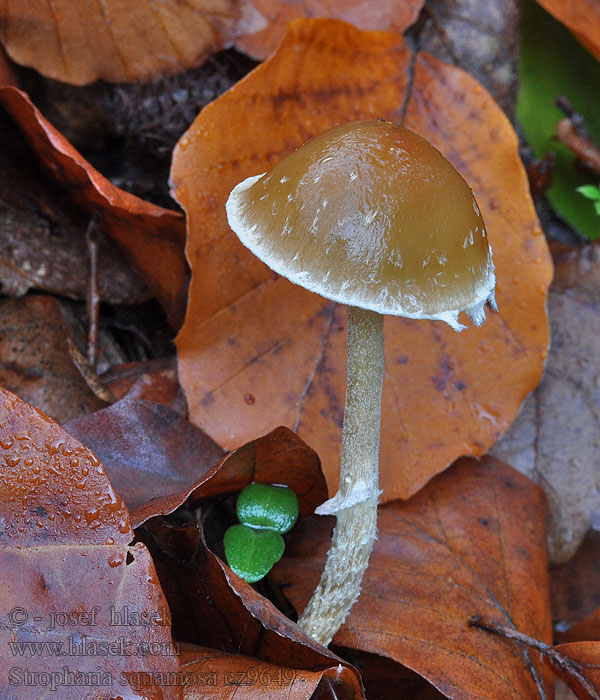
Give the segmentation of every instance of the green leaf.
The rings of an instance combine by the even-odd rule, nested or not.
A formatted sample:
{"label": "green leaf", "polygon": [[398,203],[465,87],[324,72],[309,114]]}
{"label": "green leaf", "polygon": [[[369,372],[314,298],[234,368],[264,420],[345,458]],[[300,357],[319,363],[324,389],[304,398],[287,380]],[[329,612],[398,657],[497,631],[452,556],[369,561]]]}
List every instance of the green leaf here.
{"label": "green leaf", "polygon": [[556,124],[565,115],[553,104],[558,94],[567,97],[575,109],[584,115],[592,139],[600,143],[600,103],[598,99],[598,87],[600,83],[600,64],[573,37],[568,30],[548,14],[533,0],[527,0],[523,4],[521,50],[519,70],[520,88],[516,115],[537,158],[541,158],[553,150],[556,155],[553,183],[547,194],[552,205],[576,230],[593,240],[600,232],[594,208],[582,206],[581,197],[575,189],[579,186],[586,186],[586,178],[574,168],[575,157],[566,147],[555,139]]}
{"label": "green leaf", "polygon": [[227,561],[231,569],[239,576],[248,582],[253,583],[260,580],[269,572],[271,568],[281,557],[284,551],[285,543],[281,535],[273,530],[265,530],[253,529],[245,525],[235,525],[227,529],[224,538],[224,544]]}
{"label": "green leaf", "polygon": [[600,200],[600,189],[593,185],[585,185],[577,188],[576,187],[576,191],[581,194],[585,197],[592,200]]}
{"label": "green leaf", "polygon": [[251,483],[243,489],[238,498],[237,505],[237,512],[240,522],[252,527],[268,528],[282,534],[288,532],[297,520],[299,509],[298,500],[294,491],[290,487],[258,483]]}

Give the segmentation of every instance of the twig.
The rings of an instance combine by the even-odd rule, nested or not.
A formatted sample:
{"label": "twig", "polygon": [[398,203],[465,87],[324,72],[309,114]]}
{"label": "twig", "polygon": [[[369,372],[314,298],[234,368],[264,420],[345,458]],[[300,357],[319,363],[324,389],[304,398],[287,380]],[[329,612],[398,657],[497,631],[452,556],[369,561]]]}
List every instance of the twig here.
{"label": "twig", "polygon": [[556,100],[556,105],[565,113],[566,117],[557,123],[556,132],[557,139],[571,150],[582,165],[600,175],[600,146],[590,138],[584,116],[576,111],[568,100],[563,96],[559,96]]}
{"label": "twig", "polygon": [[98,291],[97,274],[98,245],[97,234],[100,216],[97,212],[92,216],[86,231],[86,239],[88,250],[90,267],[89,270],[89,279],[87,299],[87,309],[89,326],[87,351],[89,364],[93,369],[96,365],[99,310],[100,299]]}
{"label": "twig", "polygon": [[480,615],[474,615],[467,621],[470,626],[490,632],[525,645],[534,649],[549,659],[566,674],[577,680],[589,695],[592,700],[600,700],[600,695],[595,687],[583,673],[581,664],[556,650],[554,647],[512,628],[485,619]]}
{"label": "twig", "polygon": [[556,156],[553,152],[546,155],[544,158],[537,160],[526,169],[532,196],[534,199],[538,198],[546,192],[552,184]]}
{"label": "twig", "polygon": [[95,371],[94,367],[90,365],[86,357],[79,349],[70,337],[67,340],[70,354],[74,364],[90,389],[98,398],[107,403],[111,404],[117,402],[117,397],[106,387],[102,383]]}

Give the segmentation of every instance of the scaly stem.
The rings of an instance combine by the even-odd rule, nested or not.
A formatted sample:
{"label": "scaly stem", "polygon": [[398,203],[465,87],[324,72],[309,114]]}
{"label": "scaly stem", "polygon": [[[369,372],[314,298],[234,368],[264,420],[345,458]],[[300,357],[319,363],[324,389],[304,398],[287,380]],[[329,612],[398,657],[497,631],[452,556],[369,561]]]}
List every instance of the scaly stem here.
{"label": "scaly stem", "polygon": [[321,580],[298,623],[309,636],[327,646],[343,622],[359,595],[363,574],[366,569],[376,535],[377,517],[381,399],[384,367],[383,332],[383,317],[376,312],[354,307],[348,307],[348,375],[343,430],[339,489],[336,495],[316,509],[317,514],[337,514],[337,523]]}

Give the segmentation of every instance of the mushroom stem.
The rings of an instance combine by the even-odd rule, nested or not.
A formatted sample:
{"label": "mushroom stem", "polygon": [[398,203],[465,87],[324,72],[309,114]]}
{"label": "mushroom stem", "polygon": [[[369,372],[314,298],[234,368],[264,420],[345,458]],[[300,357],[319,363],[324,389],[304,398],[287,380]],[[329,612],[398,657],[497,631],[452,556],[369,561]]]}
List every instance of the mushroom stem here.
{"label": "mushroom stem", "polygon": [[323,645],[327,646],[343,622],[359,595],[363,574],[367,567],[376,534],[377,521],[378,483],[381,401],[384,367],[383,316],[374,311],[353,307],[348,307],[348,376],[343,428],[339,491],[335,496],[316,509],[317,514],[337,514],[337,523],[321,580],[298,623],[308,635]]}

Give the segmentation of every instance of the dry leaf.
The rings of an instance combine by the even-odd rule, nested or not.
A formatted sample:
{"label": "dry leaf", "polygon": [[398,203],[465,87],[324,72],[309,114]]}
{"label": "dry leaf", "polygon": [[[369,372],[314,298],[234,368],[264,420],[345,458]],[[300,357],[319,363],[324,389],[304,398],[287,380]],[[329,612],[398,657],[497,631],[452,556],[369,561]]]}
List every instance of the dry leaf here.
{"label": "dry leaf", "polygon": [[63,319],[58,301],[49,296],[27,296],[20,299],[0,299],[0,385],[16,393],[23,399],[52,416],[55,420],[62,423],[76,416],[103,408],[105,404],[91,392],[71,358],[68,342],[70,332]]}
{"label": "dry leaf", "polygon": [[273,54],[285,33],[286,28],[290,22],[301,17],[312,18],[329,18],[342,20],[352,24],[361,29],[374,30],[392,30],[401,34],[416,21],[424,4],[424,0],[394,0],[381,3],[377,0],[247,0],[247,4],[251,6],[265,18],[266,26],[253,33],[246,31],[236,39],[236,46],[254,58],[264,60]]}
{"label": "dry leaf", "polygon": [[319,452],[331,491],[336,487],[345,382],[345,310],[277,277],[244,248],[227,226],[224,205],[231,188],[245,177],[263,172],[310,137],[346,120],[382,118],[405,124],[425,136],[450,159],[474,189],[486,220],[497,269],[500,314],[490,316],[482,329],[470,328],[459,335],[442,323],[386,318],[386,379],[384,383],[381,455],[381,482],[386,500],[409,496],[461,454],[481,455],[511,423],[524,397],[538,383],[549,340],[544,301],[552,272],[547,247],[532,205],[513,130],[498,106],[469,75],[419,52],[415,57],[397,34],[361,31],[332,19],[293,22],[276,55],[203,110],[175,150],[172,172],[173,191],[188,215],[187,253],[193,272],[186,322],[177,339],[180,379],[187,396],[191,419],[223,446],[233,448],[281,423],[294,429]]}
{"label": "dry leaf", "polygon": [[327,671],[310,671],[280,666],[260,661],[255,658],[187,645],[181,645],[181,664],[183,676],[190,681],[184,686],[184,700],[204,700],[208,698],[216,698],[222,700],[310,700],[323,677],[327,675]]}
{"label": "dry leaf", "polygon": [[551,558],[556,564],[566,561],[573,555],[594,519],[600,516],[600,442],[598,430],[600,415],[600,281],[600,242],[581,249],[559,247],[555,256],[555,278],[550,290],[548,301],[552,340],[544,376],[537,390],[526,400],[516,421],[500,442],[491,449],[492,454],[509,462],[544,488],[550,503],[551,522],[549,537]]}
{"label": "dry leaf", "polygon": [[[558,639],[562,641],[581,641],[596,639],[596,636],[572,636],[571,632],[575,633],[579,623],[590,616],[600,605],[600,532],[590,530],[573,558],[564,564],[552,567],[550,572],[551,582],[552,612]],[[600,627],[597,639],[600,641]]]}
{"label": "dry leaf", "polygon": [[427,20],[423,30],[419,35],[419,48],[428,51],[440,59],[458,66],[467,71],[489,90],[493,97],[508,115],[514,115],[518,89],[517,71],[518,67],[520,7],[514,0],[487,0],[483,3],[476,0],[431,0],[427,4]]}
{"label": "dry leaf", "polygon": [[557,664],[551,658],[547,658],[547,662],[553,670],[573,691],[579,700],[596,700],[600,695],[600,642],[576,642],[555,646],[555,651],[559,653],[577,665],[587,684],[586,688],[573,674],[565,673],[564,667]]}
{"label": "dry leaf", "polygon": [[32,67],[48,77],[77,85],[82,85],[101,79],[117,82],[147,81],[164,74],[177,73],[202,63],[211,53],[224,47],[233,37],[239,17],[239,4],[232,0],[190,0],[184,3],[173,0],[134,2],[115,0],[109,3],[98,0],[62,0],[58,3],[39,0],[23,3],[18,0],[4,2],[0,26],[0,39],[14,62]]}
{"label": "dry leaf", "polygon": [[176,212],[157,207],[115,187],[90,165],[43,116],[30,101],[26,94],[12,87],[0,87],[0,102],[15,120],[26,139],[55,182],[67,190],[68,194],[79,207],[90,215],[100,212],[102,229],[121,246],[163,306],[172,325],[177,328],[183,316],[187,286],[187,268],[183,253],[185,235],[183,218]]}
{"label": "dry leaf", "polygon": [[[392,502],[379,510],[378,536],[358,601],[332,644],[386,656],[418,672],[449,698],[488,698],[492,700],[540,697],[531,669],[541,675],[542,667],[538,654],[467,625],[473,614],[500,622],[548,643],[552,639],[545,540],[545,504],[541,490],[510,467],[488,456],[482,460],[462,459],[406,502]],[[283,558],[271,572],[299,612],[304,607],[318,581],[329,542],[331,519],[312,517],[293,530]]]}
{"label": "dry leaf", "polygon": [[83,415],[65,424],[65,430],[83,443],[101,459],[115,487],[132,513],[132,522],[136,522],[133,514],[136,508],[145,505],[150,501],[189,488],[207,470],[223,457],[223,450],[199,429],[167,407],[147,401],[124,399],[109,407],[88,415]]}
{"label": "dry leaf", "polygon": [[584,47],[588,49],[594,56],[600,60],[600,7],[595,0],[538,0],[539,4],[568,28]]}
{"label": "dry leaf", "polygon": [[156,402],[171,408],[184,417],[187,417],[187,404],[182,390],[179,384],[177,375],[176,358],[174,356],[165,358],[157,358],[145,361],[127,363],[114,366],[102,374],[101,379],[103,383],[113,394],[117,398],[139,399]]}
{"label": "dry leaf", "polygon": [[[8,392],[0,388],[0,449],[2,458],[0,512],[2,535],[0,541],[2,614],[0,631],[3,653],[0,662],[0,695],[23,700],[45,700],[59,696],[62,700],[81,699],[83,685],[99,688],[107,695],[132,694],[124,674],[174,672],[179,668],[171,639],[169,613],[148,552],[143,545],[128,546],[133,537],[126,508],[115,493],[98,458],[46,416]],[[175,700],[182,697],[180,688],[140,684],[148,700]],[[143,619],[153,614],[154,624],[117,624],[123,620]],[[77,683],[71,680],[76,673],[89,674]]]}

